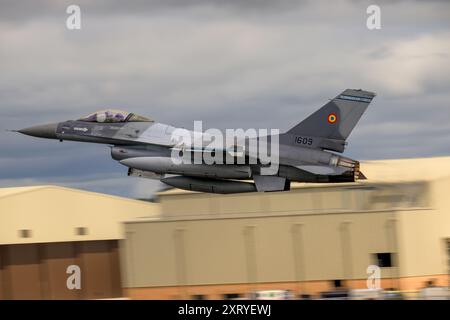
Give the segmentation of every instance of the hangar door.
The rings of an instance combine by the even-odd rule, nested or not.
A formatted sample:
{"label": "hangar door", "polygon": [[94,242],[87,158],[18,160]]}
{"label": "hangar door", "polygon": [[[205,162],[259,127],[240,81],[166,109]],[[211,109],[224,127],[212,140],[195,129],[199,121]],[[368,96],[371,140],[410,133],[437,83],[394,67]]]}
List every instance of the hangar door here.
{"label": "hangar door", "polygon": [[[92,299],[118,297],[122,295],[117,240],[109,240],[105,241],[90,241],[30,244],[0,245],[0,299]],[[67,288],[67,279],[72,275],[67,273],[67,268],[72,265],[80,266],[81,289],[71,289]]]}

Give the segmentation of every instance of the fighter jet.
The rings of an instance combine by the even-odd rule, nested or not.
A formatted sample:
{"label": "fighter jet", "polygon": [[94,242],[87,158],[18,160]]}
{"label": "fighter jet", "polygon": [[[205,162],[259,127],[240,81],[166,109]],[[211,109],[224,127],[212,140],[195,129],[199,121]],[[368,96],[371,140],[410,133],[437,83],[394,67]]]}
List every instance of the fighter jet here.
{"label": "fighter jet", "polygon": [[[212,144],[205,145],[204,139],[208,134],[182,129],[180,136],[178,128],[157,122],[149,118],[132,113],[118,110],[105,110],[96,112],[79,119],[35,126],[18,130],[22,134],[40,138],[55,139],[61,141],[78,141],[110,145],[112,158],[127,167],[129,176],[157,179],[171,187],[194,191],[225,194],[230,193],[253,192],[288,191],[292,182],[330,183],[351,182],[366,178],[360,171],[360,165],[358,161],[336,154],[343,152],[347,144],[346,140],[374,97],[375,93],[358,89],[346,89],[315,112],[286,132],[273,135],[250,137],[237,137],[231,144],[227,141],[219,147]],[[265,146],[271,148],[271,154],[277,154],[276,160],[272,157],[269,164],[260,157],[260,153],[252,151],[249,146],[252,141],[259,143],[265,140]],[[207,156],[212,159],[219,154],[229,160],[225,162],[206,161]],[[266,170],[269,166],[275,170]]]}

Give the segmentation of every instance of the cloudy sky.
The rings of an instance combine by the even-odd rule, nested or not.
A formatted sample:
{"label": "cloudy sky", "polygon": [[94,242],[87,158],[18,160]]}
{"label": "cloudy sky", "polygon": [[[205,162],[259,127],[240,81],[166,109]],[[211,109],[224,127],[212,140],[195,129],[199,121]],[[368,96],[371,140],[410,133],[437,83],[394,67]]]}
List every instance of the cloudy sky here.
{"label": "cloudy sky", "polygon": [[[161,122],[192,129],[194,120],[204,120],[204,127],[229,128],[275,128],[286,130],[346,88],[362,88],[378,94],[350,138],[346,155],[358,159],[408,158],[450,155],[450,1],[312,1],[262,0],[232,1],[208,0],[100,1],[0,0],[0,187],[43,184],[54,184],[133,197],[148,197],[160,184],[150,180],[126,177],[126,168],[112,160],[107,146],[36,139],[4,131],[44,123],[77,118],[96,110],[113,107],[152,117]],[[367,8],[371,3],[381,6],[381,30],[367,30]],[[74,3],[81,7],[81,30],[68,30],[66,7]]]}

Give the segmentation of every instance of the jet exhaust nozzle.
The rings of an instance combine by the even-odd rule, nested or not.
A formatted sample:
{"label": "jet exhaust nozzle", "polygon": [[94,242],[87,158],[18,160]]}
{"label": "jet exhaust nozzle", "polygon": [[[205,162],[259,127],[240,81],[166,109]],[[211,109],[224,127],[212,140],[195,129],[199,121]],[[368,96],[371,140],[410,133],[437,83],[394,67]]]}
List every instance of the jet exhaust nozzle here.
{"label": "jet exhaust nozzle", "polygon": [[329,165],[348,169],[349,170],[339,177],[332,177],[331,181],[337,180],[345,182],[355,182],[358,180],[363,180],[367,179],[364,174],[360,170],[360,162],[346,157],[333,155],[330,160]]}

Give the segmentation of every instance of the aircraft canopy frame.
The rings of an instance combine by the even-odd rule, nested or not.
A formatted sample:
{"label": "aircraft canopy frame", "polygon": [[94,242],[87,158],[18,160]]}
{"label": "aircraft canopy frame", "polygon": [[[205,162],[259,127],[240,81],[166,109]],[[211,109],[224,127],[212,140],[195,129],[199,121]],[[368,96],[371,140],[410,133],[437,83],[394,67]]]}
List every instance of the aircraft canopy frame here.
{"label": "aircraft canopy frame", "polygon": [[114,123],[137,122],[155,122],[152,119],[142,116],[130,112],[114,109],[106,109],[97,111],[77,120],[80,121],[89,122],[106,123]]}

